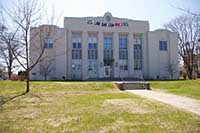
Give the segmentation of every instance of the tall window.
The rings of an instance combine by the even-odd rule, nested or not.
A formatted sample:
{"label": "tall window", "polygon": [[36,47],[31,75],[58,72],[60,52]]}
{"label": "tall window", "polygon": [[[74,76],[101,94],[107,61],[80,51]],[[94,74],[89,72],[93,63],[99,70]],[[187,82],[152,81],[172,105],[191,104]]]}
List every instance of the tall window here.
{"label": "tall window", "polygon": [[90,36],[89,34],[88,41],[88,59],[97,59],[97,37],[95,35],[91,34]]}
{"label": "tall window", "polygon": [[81,46],[82,48],[81,43],[81,34],[79,34],[73,33],[72,36],[72,59],[80,59],[83,57],[81,56],[82,54]]}
{"label": "tall window", "polygon": [[138,36],[134,36],[134,48],[133,46],[134,50],[133,49],[134,52],[134,69],[137,70],[141,70],[142,68],[142,36],[140,35],[136,35]]}
{"label": "tall window", "polygon": [[47,48],[53,48],[53,39],[51,38],[46,38],[44,41],[44,46],[45,50]]}
{"label": "tall window", "polygon": [[112,36],[104,36],[104,59],[109,60],[111,60],[113,57],[112,43],[113,39],[112,41]]}
{"label": "tall window", "polygon": [[120,35],[119,38],[119,59],[128,59],[128,50],[127,47],[128,49],[127,45],[128,47],[128,43],[127,36],[125,35]]}
{"label": "tall window", "polygon": [[128,65],[120,65],[120,70],[128,70]]}
{"label": "tall window", "polygon": [[160,51],[167,51],[167,41],[159,41],[159,45]]}

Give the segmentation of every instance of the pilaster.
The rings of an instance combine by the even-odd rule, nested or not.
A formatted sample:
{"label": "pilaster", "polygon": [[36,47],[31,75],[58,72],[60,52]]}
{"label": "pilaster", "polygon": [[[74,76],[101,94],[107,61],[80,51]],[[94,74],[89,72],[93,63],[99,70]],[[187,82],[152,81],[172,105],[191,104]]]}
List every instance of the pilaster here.
{"label": "pilaster", "polygon": [[82,50],[82,79],[85,80],[89,78],[88,75],[88,35],[87,31],[83,31],[82,34],[82,48],[81,46]]}
{"label": "pilaster", "polygon": [[99,77],[99,78],[103,78],[104,76],[104,64],[103,63],[104,51],[103,36],[103,32],[99,32],[98,35],[98,45],[97,43],[98,47],[98,67],[99,75],[98,73]]}
{"label": "pilaster", "polygon": [[132,77],[130,78],[134,77],[134,63],[133,48],[133,35],[134,34],[130,33],[128,35],[128,77]]}
{"label": "pilaster", "polygon": [[113,65],[114,71],[114,77],[117,78],[119,77],[119,33],[117,32],[116,31],[113,35],[113,51],[114,65],[113,63],[114,67]]}

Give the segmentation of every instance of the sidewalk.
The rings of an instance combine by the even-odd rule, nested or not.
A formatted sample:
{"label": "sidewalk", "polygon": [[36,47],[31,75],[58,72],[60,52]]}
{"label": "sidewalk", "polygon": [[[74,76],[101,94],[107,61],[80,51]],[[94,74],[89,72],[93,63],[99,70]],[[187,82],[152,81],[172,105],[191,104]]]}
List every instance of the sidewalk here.
{"label": "sidewalk", "polygon": [[125,90],[128,92],[138,95],[142,97],[148,98],[171,105],[180,109],[183,109],[187,111],[192,112],[198,115],[200,115],[200,101],[194,99],[178,96],[173,94],[163,93],[165,92],[160,92],[149,90]]}

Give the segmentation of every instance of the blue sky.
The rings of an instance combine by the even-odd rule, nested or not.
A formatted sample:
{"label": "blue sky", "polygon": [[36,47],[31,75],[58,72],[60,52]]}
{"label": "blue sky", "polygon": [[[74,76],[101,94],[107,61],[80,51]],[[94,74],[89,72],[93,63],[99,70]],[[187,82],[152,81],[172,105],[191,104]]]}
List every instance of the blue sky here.
{"label": "blue sky", "polygon": [[53,4],[49,7],[53,7],[55,8],[57,13],[62,15],[61,20],[62,21],[62,17],[66,16],[73,17],[96,16],[101,16],[107,11],[111,12],[114,17],[119,17],[132,19],[139,20],[148,20],[150,24],[150,29],[153,30],[160,28],[163,28],[163,25],[170,20],[176,16],[182,14],[183,12],[175,8],[175,7],[179,7],[189,9],[192,11],[196,12],[200,12],[200,0],[47,0],[49,4]]}
{"label": "blue sky", "polygon": [[[173,18],[178,15],[180,15],[184,12],[175,8],[175,7],[179,7],[183,8],[188,9],[195,12],[200,12],[200,0],[43,0],[46,5],[45,5],[50,11],[53,7],[55,9],[56,13],[60,17],[58,25],[62,27],[63,25],[63,21],[65,16],[72,17],[76,17],[97,16],[103,16],[105,12],[110,11],[114,17],[116,17],[127,18],[135,20],[148,20],[150,24],[150,30],[154,30],[159,28],[163,28],[163,25]],[[1,0],[3,3],[9,1],[7,0]]]}

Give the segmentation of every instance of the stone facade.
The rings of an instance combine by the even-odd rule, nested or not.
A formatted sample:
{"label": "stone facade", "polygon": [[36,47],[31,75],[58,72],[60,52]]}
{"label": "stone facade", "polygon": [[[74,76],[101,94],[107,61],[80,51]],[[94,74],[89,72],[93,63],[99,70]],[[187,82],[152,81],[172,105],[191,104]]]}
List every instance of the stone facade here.
{"label": "stone facade", "polygon": [[[38,63],[31,72],[31,80],[42,80],[46,79],[51,80],[60,80],[64,79],[73,80],[82,80],[108,78],[119,78],[126,79],[124,78],[141,79],[157,79],[155,78],[164,79],[179,79],[178,65],[173,68],[178,70],[173,75],[173,77],[170,76],[170,72],[168,70],[169,64],[178,64],[178,54],[177,55],[178,42],[177,33],[164,30],[149,31],[149,25],[148,21],[142,21],[119,18],[114,17],[108,12],[102,17],[85,17],[81,18],[69,17],[64,17],[64,28],[54,27],[48,36],[46,34],[46,41],[40,41],[45,39],[45,35],[41,37],[37,34],[31,42],[30,47],[30,60],[35,60],[39,52],[35,50],[39,44],[45,48],[42,58],[43,60]],[[32,36],[45,25],[31,29],[31,36]],[[48,73],[45,76],[42,65]],[[51,58],[51,60],[45,62],[46,58]],[[46,68],[49,64],[50,68]],[[50,25],[45,27],[51,27]]]}

